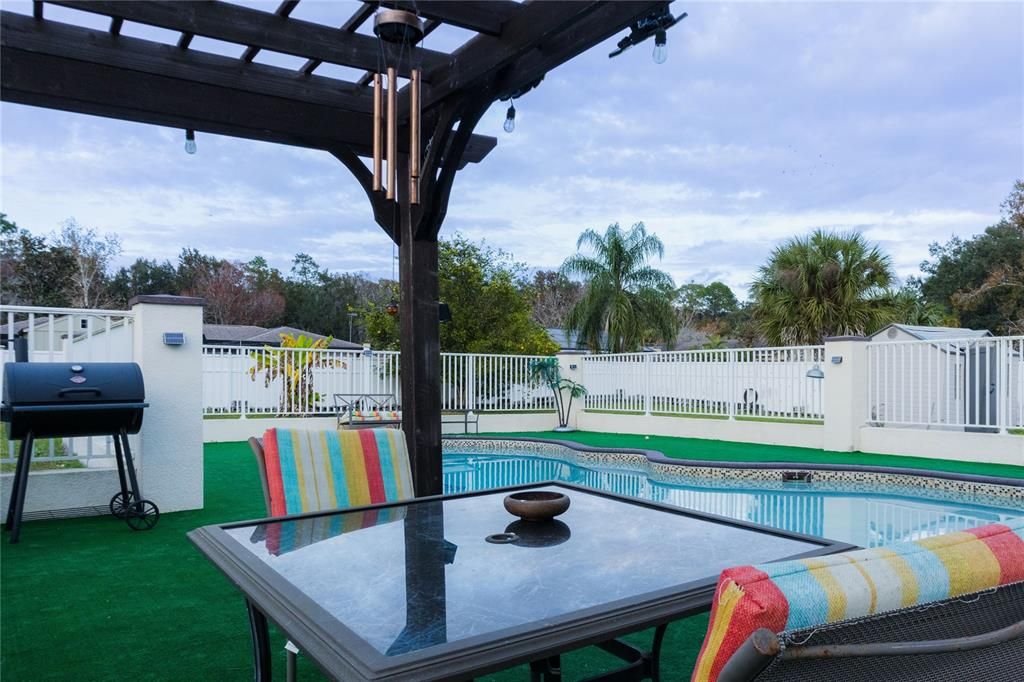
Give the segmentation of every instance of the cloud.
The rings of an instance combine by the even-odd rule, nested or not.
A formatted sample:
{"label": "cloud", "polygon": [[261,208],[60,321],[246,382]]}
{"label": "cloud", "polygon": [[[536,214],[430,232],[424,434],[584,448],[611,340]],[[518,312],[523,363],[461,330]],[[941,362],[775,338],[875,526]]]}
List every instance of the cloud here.
{"label": "cloud", "polygon": [[[496,103],[479,124],[477,132],[499,136],[499,145],[482,164],[471,164],[456,180],[444,231],[486,240],[535,268],[556,268],[575,248],[576,237],[585,229],[644,221],[667,245],[663,265],[678,282],[720,279],[742,292],[773,247],[785,238],[819,227],[861,231],[891,254],[901,278],[915,273],[931,242],[978,233],[998,218],[998,205],[1024,170],[1024,5],[985,3],[902,4],[898,3],[696,4],[669,35],[669,62],[654,66],[646,43],[610,60],[606,56],[618,35],[548,75],[540,87],[517,100],[517,129],[511,136],[500,130],[508,103]],[[37,234],[51,232],[66,217],[122,236],[126,261],[140,256],[173,259],[185,245],[241,261],[259,254],[286,271],[295,252],[307,252],[328,268],[391,276],[393,247],[374,222],[363,192],[337,160],[323,152],[200,134],[196,156],[185,155],[181,131],[4,104],[0,105],[0,209]],[[303,19],[343,22],[331,3],[301,3]],[[454,45],[458,34],[437,37]]]}

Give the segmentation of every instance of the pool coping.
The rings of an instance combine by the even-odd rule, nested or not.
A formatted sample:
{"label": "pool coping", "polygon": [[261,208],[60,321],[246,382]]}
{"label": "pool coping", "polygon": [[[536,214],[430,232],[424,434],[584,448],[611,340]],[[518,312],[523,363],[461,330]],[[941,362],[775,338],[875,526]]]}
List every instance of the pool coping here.
{"label": "pool coping", "polygon": [[445,435],[444,440],[523,441],[553,444],[584,452],[643,454],[652,462],[702,468],[754,469],[763,468],[778,470],[846,471],[910,475],[1001,485],[1024,487],[1024,479],[971,474],[906,467],[891,467],[875,465],[829,464],[798,462],[737,462],[725,460],[700,460],[668,457],[662,451],[633,448],[611,448],[588,445],[575,441],[529,437],[485,436],[451,436]]}
{"label": "pool coping", "polygon": [[569,450],[578,458],[596,463],[632,468],[643,463],[637,459],[642,456],[647,462],[649,476],[654,480],[667,479],[727,480],[733,484],[750,484],[756,487],[771,483],[778,484],[786,480],[778,474],[792,472],[797,476],[788,480],[800,480],[799,472],[818,472],[819,476],[812,476],[814,482],[828,487],[844,485],[859,488],[869,493],[872,486],[885,484],[927,497],[953,493],[979,504],[1004,503],[1024,504],[1024,479],[921,469],[872,465],[832,464],[777,461],[767,462],[743,462],[670,458],[660,451],[631,448],[611,448],[588,445],[574,441],[532,437],[472,436],[444,436],[445,445],[458,449],[465,449],[467,443],[478,443],[492,447],[498,444],[534,444],[536,451],[527,454],[557,456],[555,450],[545,453],[540,450],[545,446]]}

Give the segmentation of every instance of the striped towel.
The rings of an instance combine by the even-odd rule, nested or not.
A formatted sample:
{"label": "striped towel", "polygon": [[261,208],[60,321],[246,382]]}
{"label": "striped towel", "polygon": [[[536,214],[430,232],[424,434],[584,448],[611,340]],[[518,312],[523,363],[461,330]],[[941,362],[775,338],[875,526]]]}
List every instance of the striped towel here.
{"label": "striped towel", "polygon": [[278,516],[402,500],[414,497],[411,470],[403,431],[393,429],[378,429],[331,431],[308,431],[285,429],[268,429],[264,436],[264,455],[272,516]]}
{"label": "striped towel", "polygon": [[1024,580],[1024,519],[1017,519],[915,541],[821,557],[726,569],[720,576],[712,608],[710,625],[692,676],[692,682],[714,682],[728,659],[756,629],[765,628],[780,633],[928,603]]}

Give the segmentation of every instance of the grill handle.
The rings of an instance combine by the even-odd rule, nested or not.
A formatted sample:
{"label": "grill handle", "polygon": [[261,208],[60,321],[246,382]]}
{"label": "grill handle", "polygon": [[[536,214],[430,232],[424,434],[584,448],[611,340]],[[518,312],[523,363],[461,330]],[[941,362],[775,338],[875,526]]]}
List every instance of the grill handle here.
{"label": "grill handle", "polygon": [[99,388],[93,387],[70,387],[59,390],[57,395],[60,397],[73,394],[82,394],[89,393],[101,396],[102,392]]}
{"label": "grill handle", "polygon": [[149,403],[137,403],[133,402],[129,403],[121,402],[123,403],[92,403],[78,404],[73,406],[69,405],[29,405],[5,406],[12,413],[37,412],[52,412],[57,413],[70,410],[81,411],[95,411],[119,409],[132,409],[145,408],[149,407]]}

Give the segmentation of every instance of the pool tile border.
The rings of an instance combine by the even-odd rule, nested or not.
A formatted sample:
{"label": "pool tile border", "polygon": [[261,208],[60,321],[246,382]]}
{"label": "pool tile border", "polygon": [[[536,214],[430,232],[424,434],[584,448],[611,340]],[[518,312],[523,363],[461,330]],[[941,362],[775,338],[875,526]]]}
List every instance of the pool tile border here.
{"label": "pool tile border", "polygon": [[572,464],[620,469],[646,473],[651,480],[664,483],[687,485],[706,485],[713,482],[717,487],[755,489],[792,490],[808,485],[801,482],[783,482],[783,473],[795,472],[809,475],[815,491],[862,491],[866,493],[878,493],[878,486],[885,486],[885,493],[948,501],[952,495],[959,502],[996,506],[1024,505],[1024,480],[876,466],[830,465],[783,462],[714,462],[668,458],[661,452],[649,450],[600,448],[571,441],[531,438],[458,437],[442,439],[445,453],[462,454],[497,454],[510,453],[561,459]]}

